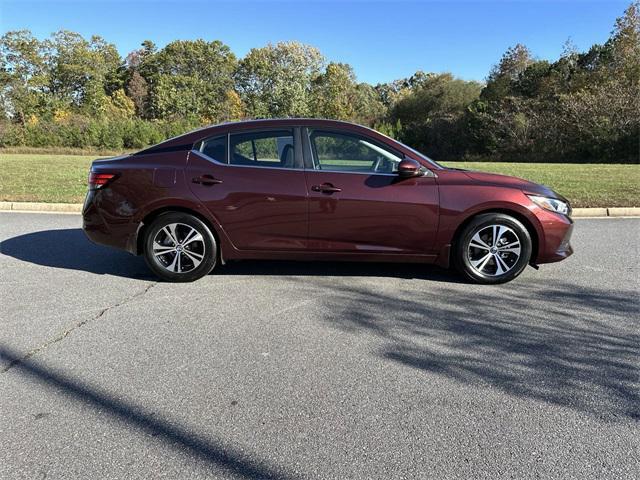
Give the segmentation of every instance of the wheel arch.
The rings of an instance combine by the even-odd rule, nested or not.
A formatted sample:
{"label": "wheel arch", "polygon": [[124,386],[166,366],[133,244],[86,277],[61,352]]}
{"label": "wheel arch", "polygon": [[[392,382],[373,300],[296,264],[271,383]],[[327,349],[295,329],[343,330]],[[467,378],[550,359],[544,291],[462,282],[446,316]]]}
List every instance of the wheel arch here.
{"label": "wheel arch", "polygon": [[533,222],[528,216],[517,210],[503,207],[504,208],[489,208],[471,213],[460,223],[454,232],[448,254],[447,264],[451,264],[451,255],[463,229],[475,218],[481,215],[492,213],[498,213],[512,216],[523,224],[527,230],[532,240],[532,253],[530,263],[535,265],[541,245],[541,239],[537,229]]}
{"label": "wheel arch", "polygon": [[145,215],[140,223],[136,234],[135,251],[136,255],[142,254],[144,250],[144,239],[146,230],[153,221],[159,216],[166,213],[177,212],[185,213],[194,216],[203,222],[210,230],[217,244],[217,253],[218,259],[224,264],[222,253],[221,236],[213,222],[201,213],[193,209],[187,207],[175,205],[166,205],[152,210]]}

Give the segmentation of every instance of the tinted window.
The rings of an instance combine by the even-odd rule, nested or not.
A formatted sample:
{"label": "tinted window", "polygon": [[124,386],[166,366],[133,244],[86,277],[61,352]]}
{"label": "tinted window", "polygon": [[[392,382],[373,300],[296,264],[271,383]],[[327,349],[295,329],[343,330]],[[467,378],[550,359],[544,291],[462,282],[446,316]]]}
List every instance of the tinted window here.
{"label": "tinted window", "polygon": [[231,135],[230,146],[230,163],[233,165],[240,165],[260,167],[287,168],[297,168],[295,160],[293,133],[291,130],[280,130],[274,131],[255,132]]}
{"label": "tinted window", "polygon": [[315,169],[351,172],[374,173],[392,173],[397,171],[397,167],[401,159],[397,154],[393,153],[373,142],[363,137],[331,132],[312,131],[310,137],[314,158]]}
{"label": "tinted window", "polygon": [[226,151],[227,147],[227,136],[225,135],[223,136],[217,137],[205,140],[201,142],[199,149],[202,153],[211,158],[221,163],[227,163],[227,155]]}

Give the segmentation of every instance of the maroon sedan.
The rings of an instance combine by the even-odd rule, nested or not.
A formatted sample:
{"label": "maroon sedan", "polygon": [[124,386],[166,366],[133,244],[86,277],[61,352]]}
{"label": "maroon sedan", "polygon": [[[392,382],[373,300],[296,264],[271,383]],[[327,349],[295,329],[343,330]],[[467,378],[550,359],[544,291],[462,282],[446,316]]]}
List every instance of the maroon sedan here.
{"label": "maroon sedan", "polygon": [[365,127],[338,121],[309,119],[255,120],[218,125],[185,134],[131,155],[94,161],[89,176],[89,189],[83,209],[83,229],[92,241],[143,255],[150,268],[161,278],[171,281],[192,281],[209,273],[218,263],[239,259],[337,260],[434,263],[444,267],[455,266],[467,279],[481,283],[503,283],[516,277],[529,265],[559,261],[573,253],[569,242],[573,225],[569,203],[549,188],[513,177],[446,168],[405,145]]}

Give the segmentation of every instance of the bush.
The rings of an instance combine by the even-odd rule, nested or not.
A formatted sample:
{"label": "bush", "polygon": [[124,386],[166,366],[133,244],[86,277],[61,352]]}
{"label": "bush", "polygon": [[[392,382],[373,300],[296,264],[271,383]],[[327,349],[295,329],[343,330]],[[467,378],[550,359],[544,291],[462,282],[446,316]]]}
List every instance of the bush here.
{"label": "bush", "polygon": [[97,120],[83,115],[73,115],[61,122],[53,120],[33,122],[32,124],[23,125],[6,121],[0,121],[0,148],[28,146],[38,148],[52,147],[57,148],[99,149],[112,150],[135,150],[159,143],[166,139],[185,133],[199,126],[198,122],[193,119],[186,119],[167,121],[155,121],[139,119],[125,119]]}
{"label": "bush", "polygon": [[0,121],[0,147],[4,148],[14,146],[22,146],[26,145],[24,135],[24,131],[16,125],[11,123],[7,121]]}

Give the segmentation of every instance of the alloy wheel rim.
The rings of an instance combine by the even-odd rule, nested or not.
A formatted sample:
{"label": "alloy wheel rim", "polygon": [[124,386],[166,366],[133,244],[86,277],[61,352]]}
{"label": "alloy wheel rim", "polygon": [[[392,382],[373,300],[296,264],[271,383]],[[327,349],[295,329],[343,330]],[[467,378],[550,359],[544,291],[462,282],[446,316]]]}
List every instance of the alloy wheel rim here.
{"label": "alloy wheel rim", "polygon": [[195,228],[189,225],[182,223],[172,223],[165,226],[156,233],[152,245],[154,258],[159,265],[170,272],[182,274],[195,270],[204,260],[205,252],[205,244],[203,235]]}
{"label": "alloy wheel rim", "polygon": [[474,271],[482,275],[496,277],[506,274],[514,268],[520,258],[521,252],[521,244],[520,239],[513,229],[504,225],[494,224],[478,229],[469,242],[467,252],[469,263]]}

